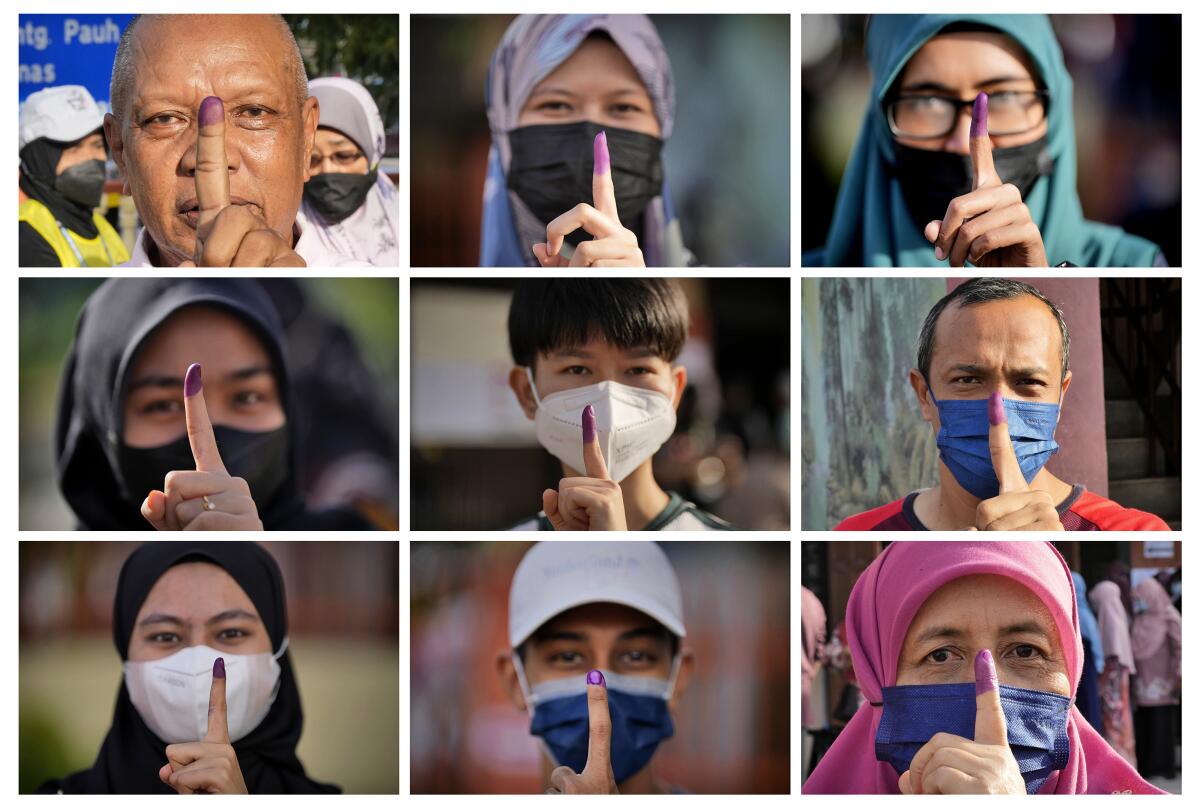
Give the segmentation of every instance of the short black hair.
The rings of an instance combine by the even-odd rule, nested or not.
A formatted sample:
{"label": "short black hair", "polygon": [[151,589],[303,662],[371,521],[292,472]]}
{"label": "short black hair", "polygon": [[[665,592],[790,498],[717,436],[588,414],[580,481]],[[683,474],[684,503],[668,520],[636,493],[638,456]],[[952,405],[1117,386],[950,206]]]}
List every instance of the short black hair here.
{"label": "short black hair", "polygon": [[516,365],[532,367],[537,354],[565,347],[583,345],[596,336],[619,348],[648,347],[664,360],[674,361],[681,352],[688,333],[688,305],[680,284],[673,278],[628,279],[622,278],[550,278],[523,280],[516,285],[509,311],[508,330],[511,353]]}
{"label": "short black hair", "polygon": [[918,341],[918,368],[928,385],[937,321],[943,311],[952,303],[957,302],[961,308],[992,301],[1014,299],[1026,295],[1034,297],[1046,305],[1057,322],[1061,337],[1060,359],[1061,363],[1061,379],[1065,377],[1069,367],[1070,338],[1068,328],[1060,308],[1044,294],[1029,284],[1011,279],[982,277],[971,279],[955,288],[940,299],[927,314]]}

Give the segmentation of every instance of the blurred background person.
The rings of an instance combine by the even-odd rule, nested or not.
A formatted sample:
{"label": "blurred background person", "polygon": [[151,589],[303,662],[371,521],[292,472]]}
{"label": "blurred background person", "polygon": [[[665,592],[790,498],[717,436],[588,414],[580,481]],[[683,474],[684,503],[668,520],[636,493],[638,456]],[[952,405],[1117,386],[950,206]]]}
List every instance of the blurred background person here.
{"label": "blurred background person", "polygon": [[[234,766],[241,785],[212,785],[211,791],[240,790],[252,793],[397,792],[399,654],[396,647],[398,547],[394,542],[333,542],[267,543],[182,541],[138,545],[124,542],[26,543],[20,553],[20,792],[171,794],[187,786],[175,770],[194,773],[184,762],[193,753],[212,761],[212,778],[235,773],[218,760]],[[214,659],[224,659],[227,741],[205,740]],[[163,667],[172,668],[176,679],[155,679]]]}
{"label": "blurred background person", "polygon": [[1080,634],[1083,641],[1084,653],[1084,662],[1076,697],[1076,703],[1085,718],[1097,732],[1103,733],[1103,724],[1100,704],[1099,677],[1105,661],[1105,654],[1097,620],[1088,601],[1086,583],[1082,575],[1072,570],[1076,604],[1079,615]]}
{"label": "blurred background person", "polygon": [[[629,752],[619,752],[620,699],[613,699],[619,679],[608,679],[610,673],[669,681],[675,652],[696,661],[683,689],[687,669],[681,662],[675,690],[658,683],[652,692],[660,698],[670,691],[674,733],[653,747],[654,786],[682,788],[694,793],[787,793],[790,771],[788,704],[792,694],[788,626],[788,544],[763,542],[544,542],[532,551],[529,542],[458,542],[414,542],[411,546],[411,788],[413,793],[537,793],[545,789],[545,746],[535,736],[543,731],[551,748],[577,736],[577,723],[552,730],[542,724],[542,712],[520,709],[523,695],[543,696],[556,673],[568,678],[561,694],[578,696],[590,669],[602,670],[609,688],[614,778],[621,782]],[[645,615],[625,637],[600,631],[599,618],[634,617]],[[510,654],[516,645],[523,657],[524,695]],[[671,641],[683,629],[671,618],[686,619],[686,636],[675,648]],[[665,571],[676,574],[679,590],[673,598]],[[545,631],[530,635],[530,625]]]}
{"label": "blurred background person", "polygon": [[[1181,240],[1181,18],[1177,15],[954,15],[805,16],[802,75],[804,190],[804,266],[934,266],[944,262],[996,266],[1142,266],[1179,264]],[[981,91],[988,95],[987,137],[981,140],[990,157],[973,176],[975,149],[968,149],[972,102]],[[976,221],[963,231],[949,209],[952,199]]]}
{"label": "blurred background person", "polygon": [[113,267],[128,260],[129,253],[117,232],[98,211],[106,177],[107,149],[103,133],[104,112],[84,86],[64,85],[33,92],[20,107],[19,231],[19,264],[23,267]]}
{"label": "blurred background person", "polygon": [[1180,703],[1182,652],[1181,615],[1172,603],[1170,596],[1156,577],[1143,578],[1133,590],[1134,614],[1131,632],[1132,653],[1137,667],[1134,682],[1136,695],[1135,730],[1138,767],[1143,774],[1172,778],[1177,775],[1176,742],[1179,737],[1177,709]]}
{"label": "blurred background person", "polygon": [[808,730],[823,728],[820,714],[812,707],[814,680],[821,669],[826,635],[826,613],[818,597],[802,585],[801,594],[802,649],[801,654],[801,713],[803,730],[802,737],[802,768],[807,767],[812,749]]}
{"label": "blurred background person", "polygon": [[1137,767],[1130,686],[1131,675],[1137,673],[1129,633],[1129,620],[1122,602],[1119,586],[1110,580],[1103,580],[1095,585],[1088,595],[1095,612],[1105,655],[1105,661],[1100,680],[1100,692],[1102,723],[1097,729],[1102,732],[1109,744],[1133,766]]}
{"label": "blurred background person", "polygon": [[326,77],[309,81],[309,93],[320,102],[320,116],[309,167],[310,176],[305,185],[301,210],[326,246],[332,251],[380,266],[399,265],[397,191],[394,181],[379,169],[386,145],[385,128],[378,108],[370,93],[360,83],[348,78]]}
{"label": "blurred background person", "polygon": [[[600,208],[592,194],[597,135],[604,130],[618,217],[589,215],[595,241],[575,261],[657,266],[720,265],[783,266],[789,262],[788,192],[784,168],[789,161],[788,92],[789,27],[786,16],[770,15],[417,15],[412,18],[412,116],[413,160],[412,259],[415,266],[540,266],[532,245],[547,243],[547,224],[579,205]],[[564,251],[546,260],[552,266],[567,261],[585,231],[575,230]]]}

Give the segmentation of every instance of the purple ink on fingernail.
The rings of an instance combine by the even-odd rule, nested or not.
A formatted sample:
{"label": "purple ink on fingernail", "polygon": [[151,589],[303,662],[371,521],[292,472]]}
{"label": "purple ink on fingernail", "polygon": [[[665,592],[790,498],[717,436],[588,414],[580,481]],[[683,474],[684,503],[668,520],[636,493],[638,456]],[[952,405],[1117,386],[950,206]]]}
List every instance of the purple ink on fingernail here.
{"label": "purple ink on fingernail", "polygon": [[980,92],[977,96],[973,105],[972,118],[970,133],[971,138],[987,137],[988,133],[988,95],[984,92]]}
{"label": "purple ink on fingernail", "polygon": [[213,667],[213,678],[224,679],[226,678],[225,664],[223,658],[224,657],[217,657],[214,662]]}
{"label": "purple ink on fingernail", "polygon": [[594,442],[596,436],[595,415],[593,406],[590,404],[584,407],[582,414],[582,440],[585,445]]}
{"label": "purple ink on fingernail", "polygon": [[606,683],[603,674],[598,670],[590,670],[587,675],[587,684],[604,686]]}
{"label": "purple ink on fingernail", "polygon": [[610,157],[607,143],[606,132],[602,130],[597,135],[594,140],[594,174],[599,175],[609,171],[610,169]]}
{"label": "purple ink on fingernail", "polygon": [[207,126],[220,123],[224,118],[223,102],[219,97],[215,96],[209,96],[202,101],[199,108],[199,121],[201,126]]}
{"label": "purple ink on fingernail", "polygon": [[184,391],[185,397],[190,397],[194,396],[201,391],[202,386],[201,375],[201,366],[197,363],[193,363],[188,368],[185,374],[184,383]]}
{"label": "purple ink on fingernail", "polygon": [[976,696],[998,689],[998,681],[993,658],[989,649],[985,648],[980,650],[975,659],[974,664],[976,687]]}
{"label": "purple ink on fingernail", "polygon": [[992,393],[989,397],[988,414],[990,425],[999,425],[1007,422],[1006,414],[1001,395],[998,391]]}

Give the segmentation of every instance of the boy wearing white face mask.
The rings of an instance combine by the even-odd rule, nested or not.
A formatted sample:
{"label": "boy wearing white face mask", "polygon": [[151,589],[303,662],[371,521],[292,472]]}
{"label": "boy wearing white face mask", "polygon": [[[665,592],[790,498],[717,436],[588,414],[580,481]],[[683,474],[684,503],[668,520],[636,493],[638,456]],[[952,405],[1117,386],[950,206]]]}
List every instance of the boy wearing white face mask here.
{"label": "boy wearing white face mask", "polygon": [[685,531],[726,530],[732,527],[674,493],[666,492],[653,477],[652,456],[674,433],[675,415],[687,382],[686,368],[676,363],[688,334],[688,304],[676,279],[553,279],[521,280],[515,289],[508,320],[509,343],[515,364],[508,382],[528,419],[534,421],[539,442],[562,463],[563,479],[541,493],[542,512],[512,528],[516,530],[662,530]]}

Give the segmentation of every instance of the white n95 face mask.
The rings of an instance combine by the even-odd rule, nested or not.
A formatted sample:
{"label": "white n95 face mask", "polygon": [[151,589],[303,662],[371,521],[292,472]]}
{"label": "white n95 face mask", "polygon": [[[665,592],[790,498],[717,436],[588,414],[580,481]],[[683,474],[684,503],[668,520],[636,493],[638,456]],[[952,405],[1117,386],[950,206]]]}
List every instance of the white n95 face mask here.
{"label": "white n95 face mask", "polygon": [[288,642],[286,638],[278,652],[248,655],[227,654],[207,646],[188,647],[161,659],[148,661],[128,661],[124,663],[124,681],[132,703],[145,723],[157,736],[168,744],[201,741],[207,733],[209,701],[214,660],[220,656],[225,660],[227,717],[231,743],[252,732],[264,719],[277,695],[281,670],[278,659],[286,649]]}
{"label": "white n95 face mask", "polygon": [[536,436],[543,447],[567,466],[583,475],[585,471],[582,438],[582,410],[591,404],[595,413],[597,436],[611,480],[620,482],[657,451],[670,437],[675,429],[676,415],[671,398],[657,391],[633,387],[610,381],[558,392],[539,400],[530,368],[525,367],[538,408],[535,419]]}

